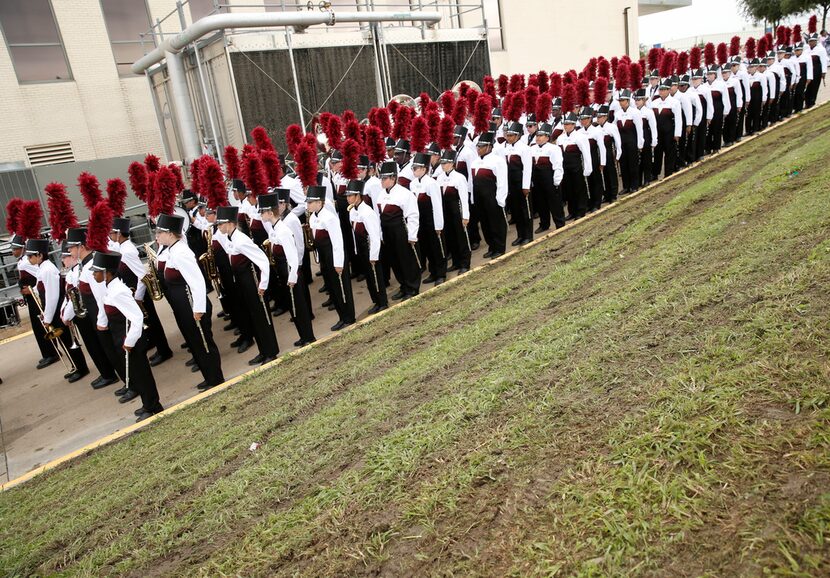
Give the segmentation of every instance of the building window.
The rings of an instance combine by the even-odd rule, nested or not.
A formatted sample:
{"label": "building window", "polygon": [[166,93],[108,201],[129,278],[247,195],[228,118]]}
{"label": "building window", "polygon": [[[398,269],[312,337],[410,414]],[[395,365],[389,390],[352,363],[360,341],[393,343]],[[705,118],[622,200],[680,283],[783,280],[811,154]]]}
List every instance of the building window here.
{"label": "building window", "polygon": [[101,0],[101,5],[117,69],[120,77],[134,76],[131,67],[134,62],[140,58],[153,47],[151,35],[146,36],[143,45],[140,39],[140,35],[147,32],[151,26],[149,14],[145,0]]}
{"label": "building window", "polygon": [[49,0],[27,0],[23,2],[0,0],[0,26],[7,43],[18,81],[23,83],[72,80],[71,72],[60,35]]}

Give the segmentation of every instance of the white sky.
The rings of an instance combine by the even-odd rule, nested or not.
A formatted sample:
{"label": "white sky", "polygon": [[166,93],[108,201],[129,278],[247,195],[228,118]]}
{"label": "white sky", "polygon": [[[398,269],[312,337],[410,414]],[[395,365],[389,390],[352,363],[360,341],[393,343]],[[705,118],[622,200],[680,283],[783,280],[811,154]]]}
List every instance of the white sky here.
{"label": "white sky", "polygon": [[738,4],[738,0],[693,0],[692,6],[674,9],[639,18],[639,33],[640,43],[649,46],[653,44],[693,36],[712,34],[736,32],[752,26],[752,22],[747,22],[741,14]]}

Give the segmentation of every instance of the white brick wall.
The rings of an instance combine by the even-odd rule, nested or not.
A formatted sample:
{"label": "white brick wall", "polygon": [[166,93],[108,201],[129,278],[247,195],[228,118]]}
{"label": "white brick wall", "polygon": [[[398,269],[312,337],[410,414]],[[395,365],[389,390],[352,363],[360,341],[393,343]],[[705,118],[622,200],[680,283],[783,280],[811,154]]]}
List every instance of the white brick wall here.
{"label": "white brick wall", "polygon": [[[149,88],[144,77],[119,78],[111,49],[99,0],[51,0],[73,76],[73,81],[19,85],[5,42],[0,42],[0,91],[3,95],[3,103],[0,107],[0,124],[3,128],[3,137],[0,141],[0,162],[26,161],[25,146],[64,141],[70,141],[77,161],[151,152],[162,157],[164,152]],[[152,18],[163,16],[175,8],[175,0],[148,0]],[[164,32],[179,31],[178,18],[170,18]]]}

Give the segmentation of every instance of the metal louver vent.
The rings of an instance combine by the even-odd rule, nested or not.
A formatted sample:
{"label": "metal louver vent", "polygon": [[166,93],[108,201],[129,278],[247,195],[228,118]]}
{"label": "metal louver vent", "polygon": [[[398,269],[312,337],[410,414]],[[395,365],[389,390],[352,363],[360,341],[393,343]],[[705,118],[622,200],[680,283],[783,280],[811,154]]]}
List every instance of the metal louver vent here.
{"label": "metal louver vent", "polygon": [[29,146],[25,147],[29,164],[34,167],[62,163],[69,163],[75,161],[71,145],[68,141],[60,143],[55,143],[40,145]]}

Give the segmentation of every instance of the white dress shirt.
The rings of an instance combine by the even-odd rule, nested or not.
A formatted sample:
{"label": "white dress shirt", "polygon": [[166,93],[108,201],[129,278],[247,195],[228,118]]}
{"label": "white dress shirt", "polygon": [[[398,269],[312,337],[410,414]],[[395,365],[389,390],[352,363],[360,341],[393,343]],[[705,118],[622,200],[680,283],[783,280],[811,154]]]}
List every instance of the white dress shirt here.
{"label": "white dress shirt", "polygon": [[220,242],[224,250],[228,254],[229,258],[234,255],[243,255],[256,265],[260,272],[258,289],[263,290],[268,288],[270,273],[270,262],[264,252],[246,234],[236,228],[229,235],[224,237]]}
{"label": "white dress shirt", "polygon": [[50,260],[46,259],[38,267],[37,278],[37,282],[42,284],[44,288],[45,297],[42,304],[43,310],[43,319],[46,324],[54,324],[54,319],[59,303],[60,281],[60,277],[58,269]]}
{"label": "white dress shirt", "polygon": [[433,220],[434,230],[439,231],[443,230],[444,226],[442,197],[440,189],[434,179],[430,175],[425,175],[419,179],[416,177],[410,184],[410,189],[417,201],[420,194],[425,194],[430,198]]}
{"label": "white dress shirt", "polygon": [[536,145],[530,148],[534,159],[534,164],[538,164],[541,158],[548,158],[553,172],[553,184],[558,187],[561,183],[564,174],[563,165],[562,149],[558,146],[548,142],[540,146]]}
{"label": "white dress shirt", "polygon": [[338,268],[342,268],[344,263],[344,242],[338,216],[334,212],[321,210],[311,215],[310,222],[311,231],[316,235],[317,231],[323,230],[327,232],[331,243],[334,267]]}
{"label": "white dress shirt", "polygon": [[558,138],[556,143],[561,149],[563,153],[568,146],[577,146],[582,156],[583,174],[586,177],[591,175],[593,168],[589,140],[586,132],[575,128],[570,134],[563,132]]}
{"label": "white dress shirt", "polygon": [[468,180],[460,173],[453,169],[447,174],[439,165],[435,178],[443,196],[453,189],[457,195],[460,203],[462,220],[469,220],[469,201]]}
{"label": "white dress shirt", "polygon": [[400,207],[403,213],[403,218],[406,224],[408,240],[410,242],[416,242],[418,238],[419,222],[419,213],[416,198],[409,190],[399,185],[395,184],[390,190],[382,189],[377,201],[376,206],[378,212],[383,213],[385,206],[391,204]]}
{"label": "white dress shirt", "polygon": [[180,273],[189,288],[192,301],[192,309],[194,313],[206,313],[206,287],[204,277],[193,252],[183,240],[179,240],[167,248],[165,269],[175,269]]}
{"label": "white dress shirt", "polygon": [[[105,306],[115,307],[127,320],[127,331],[123,345],[127,347],[134,347],[142,335],[144,318],[143,313],[133,297],[132,291],[120,278],[114,278],[107,286],[103,301]],[[105,309],[101,307],[99,311],[98,326],[108,327],[108,320]]]}
{"label": "white dress shirt", "polygon": [[474,179],[476,171],[484,169],[492,171],[496,179],[496,200],[498,205],[504,209],[508,193],[507,174],[507,165],[503,156],[496,152],[491,152],[483,157],[478,157],[472,164],[469,169],[473,177],[473,186],[472,193],[474,196]]}
{"label": "white dress shirt", "polygon": [[272,247],[280,246],[285,256],[288,270],[288,284],[295,284],[297,281],[299,262],[294,235],[292,231],[282,219],[272,226],[270,222],[264,221],[269,237]]}
{"label": "white dress shirt", "polygon": [[519,156],[522,163],[522,189],[529,189],[531,184],[532,168],[533,157],[530,148],[521,138],[515,142],[517,143],[511,144],[506,141],[498,151],[509,165],[510,157],[515,156]]}
{"label": "white dress shirt", "polygon": [[[369,207],[366,203],[361,201],[353,210],[349,211],[349,217],[353,232],[356,236],[355,230],[361,223],[367,234],[369,242],[369,259],[372,263],[378,261],[382,238],[379,215],[373,208]],[[356,242],[355,244],[355,253],[356,251]]]}

